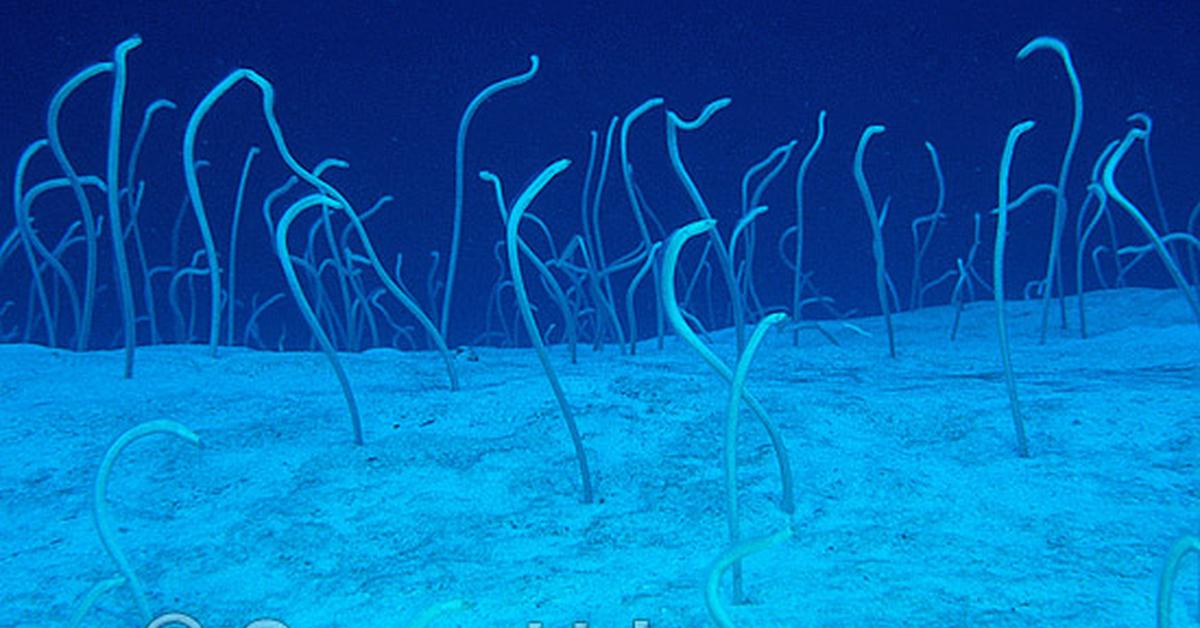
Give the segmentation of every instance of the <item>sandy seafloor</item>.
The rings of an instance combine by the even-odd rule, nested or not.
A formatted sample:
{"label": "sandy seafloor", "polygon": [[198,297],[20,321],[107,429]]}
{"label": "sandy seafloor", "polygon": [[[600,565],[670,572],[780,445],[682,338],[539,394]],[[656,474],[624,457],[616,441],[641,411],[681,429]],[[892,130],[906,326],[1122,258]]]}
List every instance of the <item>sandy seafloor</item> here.
{"label": "sandy seafloor", "polygon": [[[106,448],[121,432],[145,420],[170,419],[188,425],[204,440],[200,450],[173,436],[151,436],[128,447],[114,470],[108,496],[119,537],[156,610],[186,611],[209,627],[240,627],[259,617],[276,617],[291,626],[403,627],[421,608],[463,597],[475,608],[435,621],[434,626],[568,626],[580,619],[595,627],[631,626],[634,618],[661,627],[708,626],[702,592],[707,567],[726,544],[721,454],[728,386],[675,338],[661,351],[644,342],[636,356],[581,348],[578,365],[569,365],[563,346],[551,350],[589,451],[599,503],[582,505],[573,452],[545,377],[532,351],[478,348],[478,362],[459,361],[462,391],[450,394],[441,364],[432,354],[376,350],[342,357],[365,418],[367,445],[355,447],[342,394],[323,355],[223,348],[215,361],[202,345],[140,348],[134,380],[122,381],[120,352],[78,353],[21,345],[0,345],[0,626],[62,626],[91,585],[117,573],[93,529],[90,501],[94,478]],[[1200,331],[1176,291],[1133,289],[1088,294],[1090,339],[1080,340],[1073,299],[1070,331],[1054,328],[1046,345],[1038,346],[1039,304],[1009,303],[1009,323],[1033,458],[1017,458],[990,302],[968,305],[957,342],[949,342],[949,307],[896,315],[898,359],[889,359],[880,318],[854,320],[869,337],[837,323],[825,323],[841,347],[806,329],[798,349],[787,332],[772,333],[754,362],[748,385],[778,424],[794,461],[798,499],[794,538],[745,562],[748,603],[730,611],[742,626],[1152,626],[1158,573],[1168,546],[1182,534],[1200,534]],[[738,445],[743,535],[765,534],[782,527],[777,467],[761,426],[744,411]],[[139,626],[127,586],[102,596],[83,624],[96,627]],[[1190,558],[1177,581],[1175,622],[1190,627],[1199,619],[1196,558]],[[718,351],[728,360],[731,335],[715,334]]]}

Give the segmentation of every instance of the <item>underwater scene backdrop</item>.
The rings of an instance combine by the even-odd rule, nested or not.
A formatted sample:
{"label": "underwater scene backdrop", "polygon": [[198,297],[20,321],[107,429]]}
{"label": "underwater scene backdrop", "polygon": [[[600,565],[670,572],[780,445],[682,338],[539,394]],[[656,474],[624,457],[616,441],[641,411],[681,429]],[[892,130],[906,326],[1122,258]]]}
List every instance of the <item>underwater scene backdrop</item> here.
{"label": "underwater scene backdrop", "polygon": [[1200,361],[1200,187],[1197,183],[1200,11],[1195,2],[828,3],[12,2],[0,10],[0,195],[0,510],[0,626],[1193,626],[1200,623]]}

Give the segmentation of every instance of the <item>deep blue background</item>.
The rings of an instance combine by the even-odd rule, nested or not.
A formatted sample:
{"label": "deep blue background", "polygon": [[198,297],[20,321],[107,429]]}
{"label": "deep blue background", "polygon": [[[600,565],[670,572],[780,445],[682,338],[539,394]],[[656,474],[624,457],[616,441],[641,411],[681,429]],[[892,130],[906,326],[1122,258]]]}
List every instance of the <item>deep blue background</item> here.
{"label": "deep blue background", "polygon": [[[10,173],[23,146],[44,134],[45,107],[57,86],[80,67],[110,58],[114,44],[136,32],[145,43],[130,55],[126,151],[148,102],[161,97],[177,101],[181,110],[158,117],[142,160],[148,193],[142,227],[153,238],[152,263],[165,262],[167,237],[182,198],[181,139],[187,116],[204,93],[236,67],[251,67],[274,81],[283,128],[296,155],[309,167],[326,157],[346,158],[352,169],[329,177],[363,210],[383,193],[398,197],[369,227],[385,259],[404,252],[406,280],[423,303],[430,250],[449,250],[455,131],[464,106],[484,85],[527,69],[529,53],[540,54],[543,68],[532,82],[488,101],[475,118],[469,141],[465,228],[450,342],[467,342],[482,329],[482,308],[496,274],[491,245],[502,233],[490,190],[475,178],[480,168],[496,171],[512,194],[540,168],[565,155],[576,163],[535,205],[562,243],[579,230],[579,197],[591,131],[654,95],[688,119],[715,97],[732,96],[734,104],[681,142],[685,160],[727,232],[738,211],[740,174],[781,142],[800,139],[796,156],[764,199],[773,209],[762,220],[759,291],[770,303],[790,304],[790,278],[776,269],[775,237],[793,221],[795,169],[814,134],[817,111],[829,110],[827,138],[808,175],[807,266],[840,307],[875,311],[869,228],[850,173],[854,147],[864,126],[880,122],[889,129],[872,143],[865,167],[877,200],[894,196],[887,232],[890,270],[904,298],[912,261],[908,222],[932,207],[935,185],[922,142],[933,141],[940,153],[948,184],[947,214],[925,266],[929,278],[950,267],[969,245],[971,214],[995,204],[998,156],[1010,125],[1027,118],[1039,123],[1017,148],[1013,190],[1055,179],[1071,121],[1070,90],[1057,57],[1042,51],[1018,64],[1015,52],[1037,35],[1060,36],[1071,49],[1085,92],[1084,129],[1068,192],[1075,212],[1091,163],[1104,143],[1125,133],[1127,115],[1142,110],[1154,118],[1155,163],[1172,224],[1180,227],[1198,198],[1200,4],[1185,0],[1153,2],[1014,2],[981,9],[957,2],[825,3],[593,3],[138,2],[6,3],[0,13],[0,172]],[[234,186],[248,145],[269,146],[255,92],[242,87],[205,120],[198,156],[213,163],[201,176],[214,230],[226,241]],[[262,198],[286,173],[270,150],[254,166],[241,242],[240,295],[284,289],[258,210]],[[667,162],[660,109],[636,125],[631,156],[647,195],[669,229],[695,217]],[[80,91],[64,113],[63,136],[82,172],[102,173],[109,83],[105,78]],[[1050,203],[1044,202],[1014,216],[1009,260],[1010,292],[1042,274]],[[606,194],[606,242],[610,259],[635,241],[617,168],[612,168]],[[97,346],[110,346],[119,339],[107,235],[101,254]],[[24,323],[29,274],[22,257],[5,266],[0,298],[17,302],[0,322],[5,332]],[[52,241],[77,214],[66,195],[37,208],[39,229]],[[1141,161],[1131,158],[1120,178],[1132,196],[1151,209]],[[272,316],[295,330],[301,325],[290,302]],[[1137,276],[1141,282],[1166,285],[1155,261]],[[56,174],[45,158],[31,171],[31,181]],[[989,263],[992,221],[987,220],[980,268]],[[187,221],[185,250],[199,247],[193,221]],[[13,227],[11,210],[0,211],[0,230]],[[0,198],[9,199],[12,182],[0,177]],[[948,290],[929,296],[942,303]]]}

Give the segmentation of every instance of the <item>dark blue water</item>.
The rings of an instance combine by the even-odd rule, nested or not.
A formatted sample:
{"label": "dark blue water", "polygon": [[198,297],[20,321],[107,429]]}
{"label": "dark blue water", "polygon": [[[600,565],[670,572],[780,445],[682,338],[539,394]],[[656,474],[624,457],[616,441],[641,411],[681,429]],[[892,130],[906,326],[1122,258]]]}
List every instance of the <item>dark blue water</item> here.
{"label": "dark blue water", "polygon": [[[179,109],[158,114],[148,135],[137,176],[145,185],[140,222],[149,264],[178,270],[201,245],[195,220],[187,209],[172,256],[172,232],[184,198],[181,147],[186,119],[206,92],[236,67],[252,68],[274,83],[283,132],[299,161],[310,168],[326,157],[345,159],[351,168],[328,177],[362,212],[383,194],[396,199],[367,224],[388,269],[402,252],[404,280],[426,311],[433,311],[428,285],[443,282],[453,216],[455,131],[464,107],[484,85],[527,70],[529,54],[540,54],[542,68],[531,82],[493,97],[476,115],[468,140],[462,245],[449,326],[450,344],[470,343],[484,331],[488,300],[500,269],[491,252],[503,233],[491,190],[475,176],[484,168],[500,176],[510,197],[547,164],[566,156],[574,164],[549,186],[530,211],[545,219],[560,249],[581,230],[580,201],[593,129],[603,138],[609,121],[656,95],[686,119],[720,96],[734,99],[705,128],[681,137],[682,155],[727,239],[741,210],[740,178],[747,168],[790,139],[799,140],[791,159],[761,199],[771,209],[759,219],[752,281],[764,309],[791,309],[792,275],[776,254],[776,240],[794,222],[796,168],[814,136],[818,110],[828,110],[828,134],[807,175],[805,268],[839,311],[877,312],[867,217],[850,173],[854,147],[867,124],[887,125],[867,152],[866,173],[877,202],[892,197],[884,232],[890,272],[906,309],[913,261],[909,222],[932,211],[937,189],[924,142],[936,145],[947,182],[945,214],[923,265],[927,281],[951,269],[970,247],[973,215],[996,205],[998,164],[1007,129],[1022,119],[1038,122],[1018,146],[1012,174],[1013,193],[1056,179],[1072,120],[1071,94],[1060,59],[1043,50],[1018,63],[1015,53],[1036,35],[1053,35],[1068,44],[1082,83],[1085,105],[1082,133],[1069,180],[1065,268],[1068,294],[1074,291],[1074,224],[1093,162],[1105,144],[1128,131],[1127,115],[1144,111],[1154,120],[1153,159],[1169,229],[1182,229],[1200,192],[1195,184],[1200,18],[1194,1],[1021,3],[968,9],[957,3],[838,3],[839,7],[747,2],[720,7],[647,3],[614,7],[588,2],[531,5],[440,3],[13,3],[0,10],[0,167],[11,173],[25,144],[45,135],[46,106],[55,89],[79,68],[111,58],[113,46],[136,32],[145,42],[129,56],[122,160],[126,159],[144,108],[156,98],[170,98]],[[240,339],[251,305],[286,289],[259,211],[264,197],[289,174],[269,141],[256,92],[242,85],[219,103],[202,126],[196,157],[211,162],[201,173],[202,191],[222,257],[226,254],[234,196],[246,149],[264,147],[249,176],[240,238],[235,333]],[[665,229],[653,239],[697,217],[667,158],[662,107],[635,124],[629,147],[638,182]],[[62,116],[64,144],[82,174],[104,172],[111,80],[102,76],[74,94]],[[1044,272],[1053,203],[1045,196],[1011,218],[1007,290],[1014,296]],[[4,265],[0,302],[12,302],[0,320],[0,328],[11,340],[48,341],[39,316],[30,317],[30,272],[20,250]],[[599,215],[609,262],[639,243],[617,165],[610,166]],[[205,340],[209,289],[202,276],[180,290],[190,333],[177,337],[166,296],[169,274],[155,278],[160,333],[166,342]],[[117,347],[121,340],[110,240],[102,227],[93,349]],[[287,298],[265,313],[258,327],[264,345],[301,348],[310,344],[293,304]],[[70,195],[59,191],[35,206],[37,232],[52,245],[79,213]],[[1128,156],[1118,176],[1123,188],[1161,228],[1140,147]],[[711,313],[698,295],[692,309],[709,328],[729,325],[728,294],[715,273]],[[1169,281],[1157,262],[1145,262],[1129,274],[1129,284],[1167,286]],[[985,214],[978,270],[989,278],[994,222]],[[61,173],[45,153],[33,161],[25,186]],[[83,246],[75,244],[62,258],[75,283],[83,282]],[[71,344],[75,327],[65,303],[58,302],[58,344]],[[1127,217],[1116,216],[1121,245],[1145,241]],[[644,329],[652,326],[653,307],[648,292],[636,304]],[[926,303],[945,303],[950,297],[952,281],[928,291]],[[533,293],[549,320],[552,305],[537,285]],[[628,271],[614,275],[621,309]],[[386,303],[403,326],[413,324],[393,302]],[[13,229],[12,211],[3,211],[0,231]],[[1111,258],[1101,257],[1108,284],[1114,281]],[[434,250],[444,262],[427,282]],[[1101,286],[1089,263],[1085,288]],[[148,323],[138,323],[139,343],[149,342]],[[511,291],[501,298],[512,324]],[[137,308],[144,319],[148,307],[138,291]],[[140,287],[143,269],[134,263],[134,285]],[[809,316],[834,315],[816,307]],[[8,175],[0,190],[12,194]]]}

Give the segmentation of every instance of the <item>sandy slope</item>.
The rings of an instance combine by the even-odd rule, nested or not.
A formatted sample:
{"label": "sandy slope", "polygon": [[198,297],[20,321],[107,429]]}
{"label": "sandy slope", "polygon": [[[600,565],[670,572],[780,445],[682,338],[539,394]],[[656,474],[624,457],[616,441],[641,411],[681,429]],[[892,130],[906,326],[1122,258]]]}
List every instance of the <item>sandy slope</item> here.
{"label": "sandy slope", "polygon": [[[425,606],[461,596],[477,605],[436,625],[521,626],[535,618],[555,627],[586,619],[594,626],[629,626],[636,617],[661,627],[707,625],[701,589],[706,567],[726,543],[720,450],[728,386],[673,338],[662,352],[645,343],[636,357],[582,350],[579,365],[568,365],[562,347],[552,352],[590,453],[600,503],[581,506],[574,458],[547,383],[529,350],[478,349],[479,362],[460,362],[463,391],[449,394],[439,362],[428,355],[379,350],[343,357],[362,408],[369,444],[355,448],[343,400],[323,356],[225,349],[215,362],[198,346],[139,349],[136,380],[121,381],[119,352],[75,353],[28,346],[0,346],[0,626],[60,625],[92,584],[115,573],[93,531],[89,504],[92,482],[106,447],[123,429],[160,417],[185,423],[203,438],[203,450],[161,435],[131,445],[114,472],[109,498],[121,539],[158,609],[188,611],[208,626],[242,626],[257,617],[274,616],[293,626],[400,626]],[[771,335],[754,365],[749,384],[783,431],[797,475],[796,538],[746,562],[748,604],[732,609],[735,619],[752,626],[1150,626],[1158,568],[1169,543],[1184,533],[1200,534],[1200,334],[1176,292],[1127,290],[1089,295],[1091,340],[1057,329],[1045,347],[1036,345],[1037,305],[1009,304],[1014,357],[1034,457],[1018,460],[997,353],[991,302],[969,305],[957,343],[947,341],[951,310],[934,308],[896,318],[899,360],[888,359],[879,319],[853,321],[871,337],[834,323],[826,326],[843,344],[835,348],[817,333]],[[743,532],[756,535],[780,528],[778,472],[760,425],[744,415],[740,443]],[[127,588],[103,596],[85,624],[98,627],[135,625]],[[1198,617],[1195,559],[1180,577],[1176,621]],[[728,332],[716,335],[720,353],[730,356]]]}

